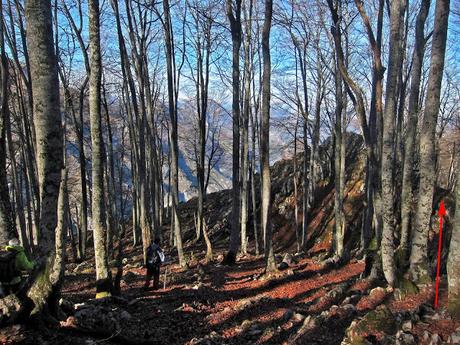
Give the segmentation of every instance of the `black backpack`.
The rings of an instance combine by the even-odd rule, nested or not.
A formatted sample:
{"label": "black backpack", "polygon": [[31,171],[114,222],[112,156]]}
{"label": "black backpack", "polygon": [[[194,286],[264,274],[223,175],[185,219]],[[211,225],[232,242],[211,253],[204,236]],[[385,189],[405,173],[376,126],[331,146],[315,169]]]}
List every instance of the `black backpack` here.
{"label": "black backpack", "polygon": [[16,259],[17,251],[13,250],[14,251],[9,251],[4,249],[0,249],[0,282],[9,282],[16,276],[20,275],[20,271],[16,268]]}
{"label": "black backpack", "polygon": [[152,245],[149,249],[148,255],[147,262],[150,266],[156,266],[160,264],[161,262],[158,250],[158,248],[153,248]]}

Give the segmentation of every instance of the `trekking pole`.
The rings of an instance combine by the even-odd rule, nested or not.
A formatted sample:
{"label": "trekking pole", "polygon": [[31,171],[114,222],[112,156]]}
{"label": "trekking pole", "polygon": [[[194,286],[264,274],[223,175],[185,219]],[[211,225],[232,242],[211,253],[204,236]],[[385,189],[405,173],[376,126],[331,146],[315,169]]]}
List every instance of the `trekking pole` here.
{"label": "trekking pole", "polygon": [[163,289],[165,290],[166,289],[166,285],[167,273],[168,267],[165,268],[164,278],[164,282],[163,286],[164,285]]}

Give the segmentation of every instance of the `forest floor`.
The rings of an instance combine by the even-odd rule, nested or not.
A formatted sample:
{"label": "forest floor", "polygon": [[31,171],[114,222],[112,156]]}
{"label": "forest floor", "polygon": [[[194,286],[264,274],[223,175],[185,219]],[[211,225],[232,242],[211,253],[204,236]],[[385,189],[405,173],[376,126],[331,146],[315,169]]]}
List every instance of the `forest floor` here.
{"label": "forest floor", "polygon": [[[114,331],[76,328],[71,318],[61,323],[61,327],[45,331],[26,326],[12,326],[0,330],[0,342],[16,344],[123,344],[127,343],[172,344],[341,344],[352,321],[360,318],[384,303],[394,315],[408,313],[433,304],[434,288],[430,285],[419,293],[397,301],[393,298],[393,291],[382,288],[371,289],[367,281],[359,279],[365,264],[361,261],[355,260],[337,269],[328,268],[310,258],[296,256],[290,268],[269,277],[263,276],[264,259],[260,257],[248,256],[240,258],[236,265],[229,267],[214,263],[202,266],[196,259],[189,269],[183,270],[176,265],[169,264],[162,266],[161,289],[156,291],[143,291],[145,269],[139,267],[140,255],[133,252],[124,271],[125,277],[121,284],[122,292],[120,298],[108,302],[109,310],[125,316]],[[443,341],[460,328],[460,322],[452,321],[445,313],[447,298],[445,284],[441,285],[440,310],[431,311],[431,316],[414,323],[410,331],[414,336],[417,344],[431,343],[431,334],[438,334]],[[78,268],[76,274],[71,263],[62,291],[63,298],[75,304],[86,303],[95,296],[94,273],[91,265]],[[369,330],[365,333],[368,344],[386,344],[378,329]],[[163,286],[166,272],[166,287]]]}

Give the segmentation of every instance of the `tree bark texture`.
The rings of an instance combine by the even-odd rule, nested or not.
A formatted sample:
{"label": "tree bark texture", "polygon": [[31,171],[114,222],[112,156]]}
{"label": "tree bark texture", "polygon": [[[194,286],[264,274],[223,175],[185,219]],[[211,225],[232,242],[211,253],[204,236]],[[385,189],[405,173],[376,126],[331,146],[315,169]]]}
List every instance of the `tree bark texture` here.
{"label": "tree bark texture", "polygon": [[91,128],[92,160],[92,211],[93,235],[95,255],[96,275],[96,283],[99,287],[96,297],[105,297],[109,292],[108,286],[111,280],[108,264],[106,242],[106,219],[104,189],[104,146],[102,134],[101,97],[101,89],[102,67],[100,44],[100,23],[99,0],[89,0],[89,24],[90,52],[90,75],[89,86],[90,90],[89,95],[89,105]]}
{"label": "tree bark texture", "polygon": [[422,283],[430,279],[430,273],[428,269],[428,252],[427,248],[428,242],[428,235],[433,205],[433,198],[436,179],[436,172],[434,168],[436,164],[435,150],[436,128],[440,104],[441,89],[444,67],[447,36],[448,21],[450,4],[450,0],[436,0],[434,28],[432,43],[432,51],[425,107],[420,138],[420,176],[419,193],[415,223],[412,239],[412,247],[410,261],[410,270],[411,276],[414,281]]}
{"label": "tree bark texture", "polygon": [[395,124],[398,93],[398,75],[403,57],[400,49],[401,35],[401,26],[404,22],[405,4],[405,0],[393,0],[391,4],[390,27],[390,40],[388,68],[384,114],[383,136],[382,149],[381,183],[382,191],[382,209],[383,229],[381,247],[383,272],[388,283],[392,286],[396,286],[397,282],[396,267],[394,255],[394,245],[395,211],[393,198],[394,194],[394,181],[393,176],[394,172],[395,138]]}
{"label": "tree bark texture", "polygon": [[36,151],[40,192],[40,218],[39,227],[41,236],[37,253],[40,257],[37,277],[28,292],[28,296],[34,303],[33,315],[43,311],[46,306],[52,287],[49,273],[55,263],[55,230],[58,222],[57,209],[61,178],[61,170],[63,166],[63,138],[61,120],[59,96],[59,85],[57,63],[54,49],[51,7],[50,1],[42,0],[27,0],[25,8],[27,27],[27,43],[30,54],[30,71],[32,83],[34,121],[36,137]]}
{"label": "tree bark texture", "polygon": [[273,4],[272,0],[265,0],[265,11],[262,35],[263,71],[262,100],[261,127],[261,165],[262,169],[261,176],[262,178],[261,183],[262,193],[261,223],[263,232],[265,236],[265,268],[267,272],[276,270],[276,266],[273,249],[272,232],[272,223],[270,218],[271,204],[271,187],[270,164],[269,148],[270,130],[270,109],[271,87],[271,68],[270,45],[270,36],[273,8]]}

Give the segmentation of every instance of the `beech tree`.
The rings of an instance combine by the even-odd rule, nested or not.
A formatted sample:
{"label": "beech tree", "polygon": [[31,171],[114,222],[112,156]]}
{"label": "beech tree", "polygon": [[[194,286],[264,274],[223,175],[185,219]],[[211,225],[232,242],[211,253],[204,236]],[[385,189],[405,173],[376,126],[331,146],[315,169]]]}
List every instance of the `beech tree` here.
{"label": "beech tree", "polygon": [[30,54],[30,72],[32,83],[34,123],[35,127],[38,167],[38,173],[40,189],[40,239],[37,252],[39,256],[39,267],[34,281],[27,294],[34,304],[33,315],[37,315],[44,311],[53,288],[53,282],[49,273],[56,262],[55,231],[58,221],[58,201],[63,163],[63,139],[60,108],[58,69],[53,40],[51,1],[43,0],[27,0],[25,9],[27,28],[27,43]]}
{"label": "beech tree", "polygon": [[460,318],[460,266],[458,265],[460,258],[460,178],[457,178],[457,181],[455,189],[455,216],[453,220],[452,236],[450,244],[449,255],[447,263],[448,285],[448,296],[449,302],[448,307],[451,314],[457,318]]}
{"label": "beech tree", "polygon": [[402,0],[394,0],[391,2],[390,17],[390,40],[388,68],[386,86],[383,128],[381,174],[382,198],[382,211],[383,227],[381,248],[382,252],[382,264],[385,277],[388,283],[392,286],[396,286],[398,283],[394,253],[394,238],[395,220],[394,203],[393,196],[395,191],[393,178],[394,172],[394,156],[395,152],[394,147],[396,110],[397,103],[398,75],[403,57],[400,47],[401,43],[401,25],[404,21],[406,1]]}
{"label": "beech tree", "polygon": [[405,262],[408,258],[410,253],[410,225],[416,223],[411,221],[413,198],[412,183],[413,185],[413,171],[414,157],[416,153],[416,134],[418,123],[418,119],[420,108],[419,102],[423,60],[424,56],[426,43],[427,39],[424,34],[425,23],[428,16],[431,0],[423,0],[416,21],[415,44],[412,59],[411,81],[408,108],[407,123],[407,127],[404,144],[405,151],[403,169],[403,175],[401,191],[401,233],[400,248],[402,251],[402,257]]}
{"label": "beech tree", "polygon": [[163,24],[166,50],[167,72],[167,82],[170,122],[169,139],[170,143],[171,165],[171,182],[170,186],[172,191],[172,227],[174,230],[176,247],[178,252],[180,266],[185,267],[186,263],[183,250],[181,228],[178,211],[179,199],[178,181],[179,177],[178,157],[179,153],[177,128],[178,130],[177,103],[178,82],[176,78],[176,73],[174,60],[175,56],[173,52],[173,38],[169,0],[163,0],[163,9],[164,13]]}
{"label": "beech tree", "polygon": [[268,272],[276,270],[276,264],[273,251],[272,232],[272,222],[270,218],[271,210],[271,187],[269,143],[270,133],[270,109],[271,87],[271,68],[270,45],[270,35],[273,11],[273,0],[265,0],[264,23],[262,33],[263,68],[262,101],[261,126],[260,124],[261,136],[261,201],[262,205],[261,210],[261,224],[264,237],[265,249],[265,270]]}
{"label": "beech tree", "polygon": [[65,102],[70,109],[75,130],[78,142],[79,159],[80,169],[80,183],[81,191],[80,216],[78,238],[78,255],[80,260],[85,259],[87,242],[88,224],[88,202],[86,156],[85,152],[84,121],[84,102],[86,94],[85,91],[89,82],[90,68],[87,43],[86,45],[82,36],[83,28],[83,13],[81,0],[78,0],[76,4],[78,11],[73,11],[78,14],[78,19],[75,20],[65,1],[62,1],[64,15],[65,15],[75,36],[82,55],[85,68],[87,75],[82,82],[78,94],[78,116],[77,116],[73,99],[68,83],[62,72],[60,74],[65,96]]}
{"label": "beech tree", "polygon": [[90,0],[89,4],[90,62],[90,78],[89,82],[90,90],[90,97],[89,101],[91,124],[92,164],[92,212],[96,269],[97,291],[96,298],[104,297],[110,294],[111,274],[108,265],[108,259],[106,243],[106,221],[104,189],[104,174],[103,170],[104,154],[104,145],[102,137],[101,94],[102,65],[100,47],[100,23],[99,0]]}
{"label": "beech tree", "polygon": [[232,108],[233,130],[232,159],[232,206],[231,227],[229,249],[224,261],[230,265],[235,263],[240,241],[240,207],[241,203],[240,188],[240,119],[241,115],[240,106],[240,51],[242,39],[241,13],[242,9],[242,0],[226,0],[226,11],[228,19],[230,23],[230,27],[232,39]]}
{"label": "beech tree", "polygon": [[430,67],[424,113],[422,123],[422,128],[420,138],[420,178],[419,191],[414,230],[412,238],[412,247],[410,261],[410,272],[412,279],[416,282],[421,283],[431,280],[428,268],[427,249],[430,220],[433,207],[433,198],[436,180],[435,161],[436,161],[435,152],[436,128],[440,105],[441,87],[443,75],[445,58],[450,1],[448,0],[437,0],[436,3],[431,55]]}
{"label": "beech tree", "polygon": [[[15,236],[16,231],[10,198],[7,179],[6,160],[7,123],[9,115],[8,106],[8,63],[5,51],[3,24],[0,28],[1,71],[0,69],[1,76],[0,95],[1,99],[0,122],[0,243],[7,243],[9,239]],[[3,2],[0,2],[0,18],[3,22]]]}

